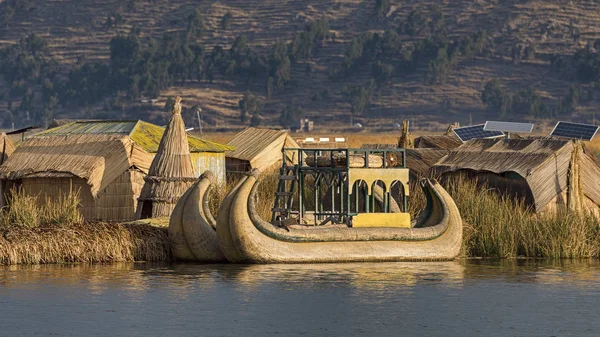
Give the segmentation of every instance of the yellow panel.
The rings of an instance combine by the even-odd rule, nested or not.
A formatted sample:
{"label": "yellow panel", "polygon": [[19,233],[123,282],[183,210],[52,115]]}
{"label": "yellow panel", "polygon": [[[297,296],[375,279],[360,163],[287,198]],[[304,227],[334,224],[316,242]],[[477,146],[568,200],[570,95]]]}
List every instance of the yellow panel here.
{"label": "yellow panel", "polygon": [[348,172],[348,186],[352,187],[356,181],[361,180],[365,181],[367,184],[369,194],[372,194],[371,190],[373,182],[380,180],[386,185],[386,190],[388,192],[393,181],[397,181],[403,184],[405,196],[409,196],[409,190],[408,186],[409,178],[409,169],[401,168],[383,168],[379,169],[367,168],[350,168]]}
{"label": "yellow panel", "polygon": [[411,223],[410,214],[406,213],[362,213],[353,217],[352,222],[352,227],[358,228],[363,227],[383,227],[406,228],[411,228]]}

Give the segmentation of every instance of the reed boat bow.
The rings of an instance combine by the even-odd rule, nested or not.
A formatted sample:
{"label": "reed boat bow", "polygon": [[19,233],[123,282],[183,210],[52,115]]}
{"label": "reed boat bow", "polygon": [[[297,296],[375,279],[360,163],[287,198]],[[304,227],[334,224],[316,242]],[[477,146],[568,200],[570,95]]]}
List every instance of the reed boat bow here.
{"label": "reed boat bow", "polygon": [[190,187],[178,202],[170,219],[169,228],[169,235],[171,239],[173,253],[176,259],[181,260],[204,262],[224,262],[226,259],[218,244],[216,229],[216,222],[209,208],[209,199],[211,190],[215,183],[215,177],[211,172],[206,171],[195,184]]}

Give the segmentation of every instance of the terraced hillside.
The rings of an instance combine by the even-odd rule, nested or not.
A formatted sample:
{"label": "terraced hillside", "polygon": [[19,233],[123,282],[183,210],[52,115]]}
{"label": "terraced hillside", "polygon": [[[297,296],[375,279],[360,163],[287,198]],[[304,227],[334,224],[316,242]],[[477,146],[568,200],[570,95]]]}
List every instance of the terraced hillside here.
{"label": "terraced hillside", "polygon": [[[459,58],[443,83],[432,83],[426,80],[427,64],[420,65],[418,70],[406,75],[395,74],[378,89],[363,113],[356,118],[369,128],[386,128],[403,118],[411,118],[417,127],[435,128],[452,121],[475,122],[498,116],[481,102],[481,93],[486,83],[495,78],[511,89],[534,88],[549,105],[567,95],[574,80],[573,72],[557,70],[551,63],[561,57],[568,59],[579,49],[600,39],[600,2],[592,0],[552,1],[530,0],[470,0],[436,1],[393,0],[381,19],[375,16],[377,0],[231,0],[209,1],[175,0],[36,0],[28,10],[17,11],[8,24],[0,29],[0,43],[6,46],[33,32],[48,41],[50,53],[59,63],[59,71],[67,73],[74,64],[84,62],[108,62],[110,57],[109,41],[119,34],[127,34],[134,28],[139,29],[142,40],[148,37],[161,38],[165,32],[186,31],[188,14],[198,8],[205,17],[205,32],[196,39],[209,51],[218,45],[228,48],[237,37],[244,34],[259,53],[268,54],[272,45],[279,40],[288,42],[312,20],[326,18],[332,35],[315,49],[311,57],[292,62],[290,83],[266,100],[265,83],[260,81],[239,81],[219,75],[211,82],[205,79],[187,80],[162,91],[157,102],[141,104],[139,98],[129,100],[121,113],[102,112],[99,116],[120,118],[127,117],[129,108],[137,106],[134,110],[143,117],[152,119],[161,114],[167,97],[182,94],[186,106],[200,105],[207,122],[212,129],[241,127],[238,103],[245,91],[249,89],[264,100],[263,124],[274,125],[278,123],[279,113],[288,104],[300,106],[306,116],[314,119],[326,129],[349,125],[350,104],[343,94],[343,87],[367,83],[372,76],[371,66],[358,67],[344,78],[331,76],[331,70],[343,65],[345,53],[353,39],[367,32],[381,32],[403,26],[415,9],[426,15],[438,7],[443,13],[450,37],[469,36],[485,28],[494,43],[491,52],[471,58]],[[590,115],[600,104],[599,95],[590,94],[588,99],[565,118],[589,121]],[[86,107],[60,107],[55,114],[59,117],[89,116],[91,111],[101,111],[105,104],[100,102]],[[535,46],[534,56],[525,60],[511,58],[512,49]],[[402,36],[402,42],[409,45],[424,36]],[[0,80],[0,93],[6,97],[8,89]],[[315,95],[327,91],[327,98],[314,99]],[[0,112],[7,109],[6,99],[0,102]],[[223,19],[227,13],[231,18],[229,24],[224,24]],[[518,119],[531,119],[535,118],[522,113]],[[117,17],[119,22],[115,24],[106,23]],[[20,102],[14,102],[12,109],[16,109]]]}

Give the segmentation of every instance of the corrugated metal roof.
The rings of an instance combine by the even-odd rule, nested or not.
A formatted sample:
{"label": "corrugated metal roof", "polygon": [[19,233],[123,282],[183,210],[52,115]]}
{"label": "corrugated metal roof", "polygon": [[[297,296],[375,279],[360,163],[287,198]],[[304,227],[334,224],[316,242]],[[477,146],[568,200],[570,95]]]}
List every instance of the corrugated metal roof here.
{"label": "corrugated metal roof", "polygon": [[[229,145],[235,147],[235,150],[226,152],[227,157],[250,161],[262,155],[266,151],[270,151],[270,149],[276,141],[282,145],[277,147],[283,147],[285,142],[289,143],[295,147],[299,147],[295,141],[284,131],[278,130],[255,128],[251,127],[244,130],[236,135],[228,144]],[[281,151],[272,154],[278,158],[276,159],[281,159]]]}
{"label": "corrugated metal roof", "polygon": [[[67,136],[72,135],[118,135],[129,136],[135,142],[147,151],[153,153],[157,152],[165,128],[143,121],[81,121],[68,124],[39,133],[35,137]],[[205,140],[188,135],[188,139],[191,152],[223,152],[234,149],[230,146]]]}
{"label": "corrugated metal roof", "polygon": [[35,136],[77,135],[92,134],[120,134],[129,135],[137,125],[138,121],[94,121],[90,122],[74,122],[56,128],[50,129]]}

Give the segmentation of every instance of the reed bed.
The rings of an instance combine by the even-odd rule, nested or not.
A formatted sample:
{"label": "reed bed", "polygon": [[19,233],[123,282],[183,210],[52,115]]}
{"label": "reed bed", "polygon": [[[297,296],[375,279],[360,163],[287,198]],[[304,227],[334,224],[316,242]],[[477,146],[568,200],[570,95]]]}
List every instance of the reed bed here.
{"label": "reed bed", "polygon": [[79,208],[79,198],[76,192],[60,197],[56,200],[46,199],[41,203],[36,197],[13,191],[10,197],[12,206],[0,212],[0,265],[84,262],[91,263],[145,261],[171,261],[171,256],[166,228],[145,224],[83,223]]}

